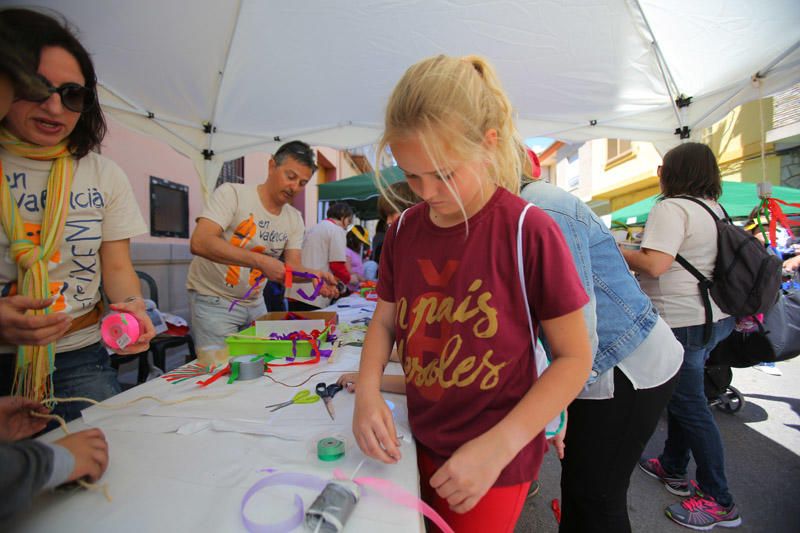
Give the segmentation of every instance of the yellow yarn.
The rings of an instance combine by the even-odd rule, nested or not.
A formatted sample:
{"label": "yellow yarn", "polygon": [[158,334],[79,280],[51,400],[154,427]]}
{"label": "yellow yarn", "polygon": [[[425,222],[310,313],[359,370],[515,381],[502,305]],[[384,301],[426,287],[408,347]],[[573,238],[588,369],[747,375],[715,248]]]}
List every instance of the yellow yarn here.
{"label": "yellow yarn", "polygon": [[[10,243],[10,254],[18,266],[17,293],[34,298],[50,298],[48,262],[60,245],[68,209],[74,170],[74,162],[65,142],[49,147],[29,144],[15,137],[4,128],[0,128],[0,143],[10,153],[34,160],[52,161],[47,187],[46,203],[42,219],[40,244],[36,245],[27,237],[18,207],[2,169],[2,161],[0,161],[0,220]],[[52,373],[54,369],[55,343],[44,346],[22,345],[18,347],[13,393],[40,402],[52,395]],[[48,309],[32,310],[27,313],[38,315],[50,313]]]}

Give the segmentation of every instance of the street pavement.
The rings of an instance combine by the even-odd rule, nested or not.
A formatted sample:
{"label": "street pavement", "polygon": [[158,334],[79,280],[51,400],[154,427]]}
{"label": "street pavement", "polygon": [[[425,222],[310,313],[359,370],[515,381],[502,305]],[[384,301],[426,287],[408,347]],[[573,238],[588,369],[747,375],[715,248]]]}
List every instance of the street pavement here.
{"label": "street pavement", "polygon": [[[772,376],[753,368],[735,369],[732,385],[740,390],[746,398],[744,407],[737,414],[729,414],[713,409],[725,446],[727,475],[731,491],[740,509],[743,525],[734,529],[717,528],[713,530],[761,533],[800,533],[800,357],[793,360],[777,363],[784,376]],[[628,499],[633,532],[652,533],[678,533],[690,531],[670,521],[663,513],[665,506],[680,500],[663,489],[662,485],[636,468],[632,475]],[[546,457],[540,475],[541,488],[539,494],[529,499],[517,525],[516,532],[548,533],[558,531],[551,505],[552,500],[559,498],[560,464],[551,451]],[[661,451],[666,435],[666,420],[663,416],[644,453],[654,457]],[[689,473],[695,473],[693,463]]]}

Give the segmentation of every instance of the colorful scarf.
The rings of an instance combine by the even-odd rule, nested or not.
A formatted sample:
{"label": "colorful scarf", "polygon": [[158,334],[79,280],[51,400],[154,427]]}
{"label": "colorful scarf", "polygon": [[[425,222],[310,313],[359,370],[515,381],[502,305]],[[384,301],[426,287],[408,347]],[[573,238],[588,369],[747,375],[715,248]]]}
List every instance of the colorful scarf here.
{"label": "colorful scarf", "polygon": [[[16,138],[4,128],[0,128],[0,144],[10,153],[33,160],[52,161],[47,187],[46,203],[42,218],[40,244],[36,244],[26,235],[22,217],[0,163],[0,220],[10,243],[10,255],[18,265],[17,293],[34,298],[49,298],[49,283],[48,262],[60,245],[67,215],[74,170],[73,160],[65,142],[51,147],[33,145]],[[52,374],[54,370],[55,344],[51,343],[45,346],[18,345],[13,393],[37,401],[48,399],[53,395]],[[39,315],[51,313],[48,308],[41,310],[30,310],[29,314]]]}

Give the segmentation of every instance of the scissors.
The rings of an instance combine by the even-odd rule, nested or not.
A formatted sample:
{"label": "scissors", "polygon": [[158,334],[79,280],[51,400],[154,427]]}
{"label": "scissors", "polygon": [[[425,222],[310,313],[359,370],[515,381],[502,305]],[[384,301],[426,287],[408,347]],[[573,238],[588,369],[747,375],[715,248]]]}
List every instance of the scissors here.
{"label": "scissors", "polygon": [[315,390],[318,396],[322,398],[329,415],[333,421],[335,420],[334,413],[334,407],[331,400],[335,395],[344,388],[341,385],[335,384],[326,385],[326,383],[322,382],[316,385]]}
{"label": "scissors", "polygon": [[272,408],[270,412],[274,412],[280,409],[293,404],[310,404],[319,401],[320,397],[309,390],[304,389],[300,391],[290,400],[275,404],[265,406],[265,408]]}

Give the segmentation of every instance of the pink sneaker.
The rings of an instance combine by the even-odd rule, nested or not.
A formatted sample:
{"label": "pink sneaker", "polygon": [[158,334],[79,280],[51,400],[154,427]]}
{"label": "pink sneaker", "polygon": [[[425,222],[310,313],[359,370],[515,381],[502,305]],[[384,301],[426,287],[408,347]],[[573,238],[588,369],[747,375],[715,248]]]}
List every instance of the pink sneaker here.
{"label": "pink sneaker", "polygon": [[680,503],[671,505],[665,509],[666,516],[680,525],[695,530],[710,530],[716,526],[731,528],[740,526],[742,521],[737,508],[733,503],[727,508],[717,503],[713,497],[705,495],[697,488],[694,495]]}

